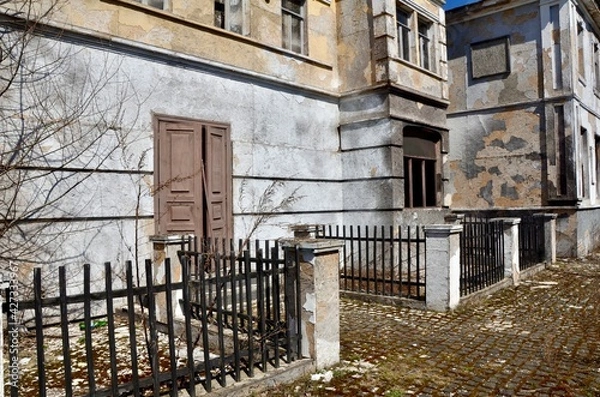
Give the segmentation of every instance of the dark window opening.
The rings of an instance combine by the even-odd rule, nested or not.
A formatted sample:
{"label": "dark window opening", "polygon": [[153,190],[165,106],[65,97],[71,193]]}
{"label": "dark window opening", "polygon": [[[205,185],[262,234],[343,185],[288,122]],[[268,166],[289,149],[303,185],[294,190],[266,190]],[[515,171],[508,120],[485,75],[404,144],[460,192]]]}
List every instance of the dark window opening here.
{"label": "dark window opening", "polygon": [[215,26],[224,29],[225,27],[225,5],[223,1],[224,0],[216,0],[214,4],[214,22]]}
{"label": "dark window opening", "polygon": [[405,207],[410,208],[435,207],[439,205],[439,198],[441,195],[441,175],[439,158],[439,136],[434,133],[416,128],[406,127],[404,137],[404,164],[405,186]]}

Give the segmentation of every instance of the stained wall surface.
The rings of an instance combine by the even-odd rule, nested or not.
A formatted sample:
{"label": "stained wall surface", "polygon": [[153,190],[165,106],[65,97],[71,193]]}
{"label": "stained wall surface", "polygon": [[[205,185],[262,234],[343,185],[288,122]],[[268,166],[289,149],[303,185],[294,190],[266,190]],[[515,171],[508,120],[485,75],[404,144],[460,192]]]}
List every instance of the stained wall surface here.
{"label": "stained wall surface", "polygon": [[450,100],[448,123],[450,139],[449,162],[453,209],[471,210],[549,212],[557,213],[558,256],[583,256],[599,246],[600,240],[593,225],[599,221],[597,213],[599,192],[598,188],[600,136],[598,86],[600,79],[599,34],[598,6],[592,2],[561,1],[553,3],[530,1],[483,1],[447,13]]}

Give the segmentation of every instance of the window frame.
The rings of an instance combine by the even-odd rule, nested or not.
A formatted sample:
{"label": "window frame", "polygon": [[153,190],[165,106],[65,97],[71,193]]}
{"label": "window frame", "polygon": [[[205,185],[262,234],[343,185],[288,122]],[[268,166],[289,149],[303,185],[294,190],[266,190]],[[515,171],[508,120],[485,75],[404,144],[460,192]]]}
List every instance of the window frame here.
{"label": "window frame", "polygon": [[576,28],[577,42],[576,49],[577,53],[576,55],[578,72],[580,79],[585,80],[585,76],[586,72],[585,67],[585,35],[586,27],[584,21],[579,18],[576,23]]}
{"label": "window frame", "polygon": [[[396,10],[396,22],[398,53],[399,58],[404,60],[410,63],[412,58],[411,53],[411,45],[412,41],[411,37],[412,33],[411,23],[412,17],[413,12],[397,5]],[[404,14],[406,17],[406,23],[401,23],[398,17],[400,13]]]}
{"label": "window frame", "polygon": [[151,7],[159,10],[168,11],[170,8],[170,0],[158,0],[162,2],[162,8],[154,5],[150,4],[149,3],[157,0],[132,0],[134,1],[148,7]]}
{"label": "window frame", "polygon": [[[433,29],[434,23],[426,18],[419,16],[417,19],[417,46],[419,54],[419,66],[430,71],[434,71],[433,42]],[[422,31],[421,27],[425,27],[424,31]]]}
{"label": "window frame", "polygon": [[[307,55],[307,35],[306,22],[307,4],[306,0],[282,0],[281,5],[282,47],[287,50],[303,55]],[[293,21],[299,21],[300,25],[299,49],[294,49],[294,28]],[[299,13],[286,7],[285,3],[296,3],[300,9]]]}
{"label": "window frame", "polygon": [[[235,13],[231,8],[231,0],[213,0],[214,8],[214,26],[237,34],[244,35],[246,34],[245,7],[245,0],[239,0],[239,8]],[[239,19],[240,23],[236,24],[232,23],[232,19]],[[220,21],[218,19],[218,15],[222,15]],[[222,10],[218,10],[218,8],[222,8]]]}
{"label": "window frame", "polygon": [[600,43],[597,38],[594,38],[592,45],[592,51],[594,71],[594,89],[597,95],[600,93]]}
{"label": "window frame", "polygon": [[[491,78],[501,76],[508,76],[511,72],[511,45],[510,36],[506,35],[486,40],[470,43],[470,66],[471,78],[476,79]],[[504,45],[504,64],[502,65],[498,64],[498,70],[486,72],[478,70],[476,63],[479,59],[476,55],[478,50],[479,50],[491,45]]]}
{"label": "window frame", "polygon": [[[404,185],[404,207],[413,209],[418,208],[437,208],[441,207],[442,186],[441,151],[441,144],[442,138],[439,133],[427,129],[411,126],[406,126],[403,131],[404,140],[403,147]],[[410,138],[415,138],[412,143],[419,145],[424,143],[428,146],[419,154],[416,148],[411,149],[409,146]]]}

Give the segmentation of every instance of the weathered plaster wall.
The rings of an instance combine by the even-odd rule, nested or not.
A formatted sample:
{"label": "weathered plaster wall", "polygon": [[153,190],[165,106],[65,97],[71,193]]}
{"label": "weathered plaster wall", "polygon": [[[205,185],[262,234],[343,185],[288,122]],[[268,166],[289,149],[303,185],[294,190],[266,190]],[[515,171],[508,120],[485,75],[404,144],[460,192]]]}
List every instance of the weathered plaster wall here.
{"label": "weathered plaster wall", "polygon": [[449,119],[448,123],[450,130],[450,175],[452,198],[452,206],[456,208],[525,207],[542,205],[542,161],[540,153],[540,107],[532,107],[518,110],[508,110],[504,112],[474,114],[464,117]]}
{"label": "weathered plaster wall", "polygon": [[[450,132],[450,178],[452,185],[452,206],[456,208],[528,207],[542,205],[543,189],[542,185],[543,175],[541,136],[545,109],[537,103],[540,96],[540,81],[538,54],[540,28],[537,4],[529,4],[471,19],[452,21],[448,28],[450,79],[450,103],[448,121]],[[510,45],[510,73],[474,79],[472,71],[471,44],[497,38],[509,35]]]}
{"label": "weathered plaster wall", "polygon": [[[444,155],[440,156],[445,175],[447,171],[445,164],[448,143],[445,119],[443,108],[402,97],[399,93],[381,89],[345,97],[340,100],[340,145],[342,160],[344,209],[351,211],[345,217],[345,223],[362,224],[407,224],[431,222],[443,222],[443,210],[433,209],[412,210],[405,214],[404,201],[405,187],[404,183],[403,144],[403,129],[408,126],[426,126],[439,132],[442,138],[441,150]],[[444,176],[442,191],[447,187],[447,180]],[[440,206],[447,205],[442,198]]]}
{"label": "weathered plaster wall", "polygon": [[[336,90],[335,66],[337,60],[335,54],[335,2],[328,3],[317,0],[307,0],[307,20],[308,54],[303,56],[282,49],[281,1],[248,0],[248,15],[246,19],[247,35],[239,35],[214,26],[212,11],[215,6],[211,0],[196,2],[185,0],[170,0],[171,9],[164,11],[142,5],[132,0],[72,0],[61,2],[52,15],[53,23],[70,28],[84,29],[111,40],[131,40],[142,44],[201,58],[233,67],[267,75],[306,86],[327,90]],[[49,4],[52,0],[43,0]]]}
{"label": "weathered plaster wall", "polygon": [[343,65],[339,70],[339,87],[341,92],[353,91],[371,85],[373,81],[373,71],[371,59],[372,43],[372,7],[370,1],[366,2],[354,0],[339,0],[337,4],[336,12],[337,38],[337,50],[338,64]]}
{"label": "weathered plaster wall", "polygon": [[[341,161],[338,152],[338,124],[337,99],[323,95],[309,96],[265,82],[234,79],[187,64],[185,68],[169,65],[153,59],[151,53],[144,58],[55,43],[49,47],[58,52],[67,49],[73,56],[71,73],[84,75],[96,65],[119,65],[110,76],[123,84],[121,88],[131,93],[122,104],[125,112],[124,123],[114,128],[128,131],[126,144],[114,153],[103,167],[105,172],[93,176],[72,192],[69,199],[78,212],[67,215],[82,226],[69,236],[73,243],[64,246],[63,257],[82,258],[95,262],[132,260],[135,244],[136,210],[141,220],[137,226],[141,258],[149,257],[149,237],[155,234],[153,220],[153,178],[152,174],[154,161],[152,115],[159,114],[213,121],[230,125],[233,151],[233,195],[234,231],[236,239],[246,237],[259,217],[255,212],[266,211],[288,197],[295,197],[286,215],[267,217],[255,238],[280,238],[286,236],[288,225],[300,223],[340,223],[343,200],[340,181],[342,176]],[[280,182],[266,206],[261,209],[258,203],[267,191],[273,177]],[[89,221],[89,217],[101,218],[99,222]],[[140,187],[141,197],[136,196]]]}
{"label": "weathered plaster wall", "polygon": [[432,30],[432,70],[427,70],[420,67],[415,54],[410,62],[399,59],[398,54],[397,32],[395,18],[396,2],[392,0],[375,0],[367,2],[352,0],[342,0],[337,3],[338,45],[338,60],[341,92],[351,92],[368,88],[374,85],[391,84],[413,92],[443,100],[447,100],[447,80],[445,20],[443,11],[438,3],[425,0],[412,1],[405,6],[411,7],[415,13],[429,19],[434,26]]}
{"label": "weathered plaster wall", "polygon": [[[531,101],[541,98],[540,87],[541,82],[538,52],[540,32],[539,6],[534,3],[472,19],[449,19],[450,23],[447,28],[448,42],[449,84],[451,84],[449,114],[459,111],[485,109]],[[510,36],[510,74],[473,79],[471,68],[470,45],[474,43],[499,38],[505,36]]]}

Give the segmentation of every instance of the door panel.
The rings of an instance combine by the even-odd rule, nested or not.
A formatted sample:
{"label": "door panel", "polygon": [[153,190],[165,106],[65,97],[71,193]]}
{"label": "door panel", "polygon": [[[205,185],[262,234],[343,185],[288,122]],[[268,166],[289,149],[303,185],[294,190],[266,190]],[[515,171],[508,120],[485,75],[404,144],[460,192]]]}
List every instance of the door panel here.
{"label": "door panel", "polygon": [[207,230],[212,237],[229,237],[229,204],[228,199],[229,195],[228,188],[231,174],[229,170],[229,145],[228,132],[227,128],[218,126],[207,126],[206,141],[206,153],[207,201],[208,212],[207,217]]}
{"label": "door panel", "polygon": [[158,216],[159,234],[172,234],[197,233],[201,231],[203,222],[202,200],[203,190],[201,174],[202,168],[202,125],[197,123],[159,120],[159,145],[158,194]]}
{"label": "door panel", "polygon": [[231,237],[231,165],[229,131],[227,126],[213,125],[197,121],[162,117],[157,119],[157,154],[155,184],[155,203],[157,218],[157,233],[162,235],[192,233],[200,237]]}

